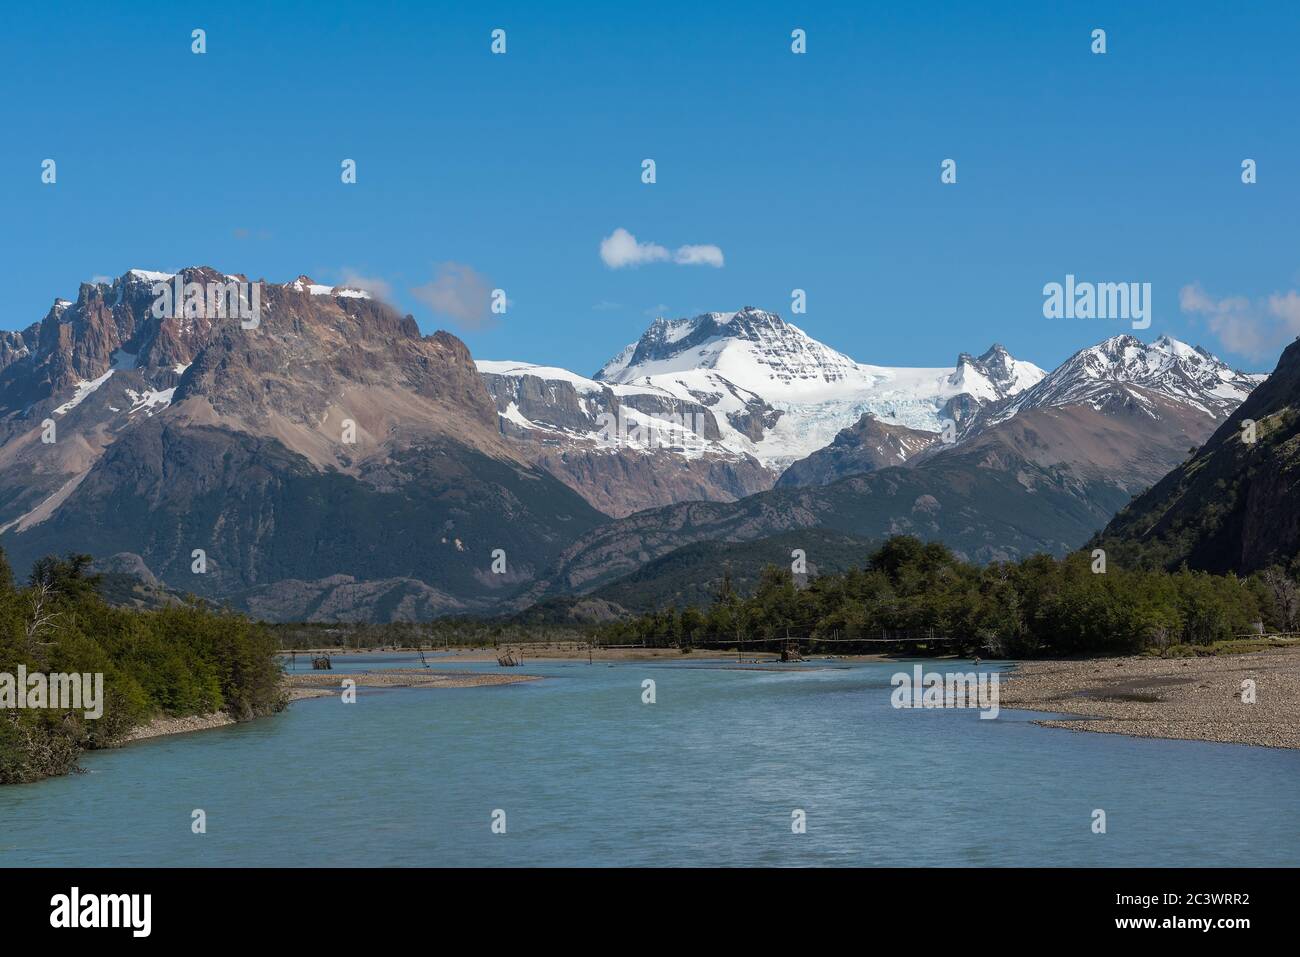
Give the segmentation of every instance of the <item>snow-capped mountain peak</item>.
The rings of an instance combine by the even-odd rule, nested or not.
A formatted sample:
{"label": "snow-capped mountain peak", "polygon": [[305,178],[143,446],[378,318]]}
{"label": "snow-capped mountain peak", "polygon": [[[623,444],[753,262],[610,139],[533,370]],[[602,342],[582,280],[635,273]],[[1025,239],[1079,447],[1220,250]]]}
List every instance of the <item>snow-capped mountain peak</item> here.
{"label": "snow-capped mountain peak", "polygon": [[648,389],[708,408],[717,423],[721,443],[739,455],[751,455],[775,470],[830,443],[838,432],[868,414],[883,422],[931,432],[940,431],[954,399],[968,408],[999,401],[1037,383],[1046,374],[1034,364],[1015,359],[997,343],[978,357],[964,353],[953,367],[902,368],[862,364],[817,340],[776,314],[748,305],[734,312],[709,312],[690,318],[657,318],[637,341],[626,346],[591,378],[596,381]]}
{"label": "snow-capped mountain peak", "polygon": [[126,272],[122,278],[129,281],[158,282],[171,282],[174,278],[176,273],[172,273],[150,270],[131,268]]}
{"label": "snow-capped mountain peak", "polygon": [[1018,393],[1038,383],[1046,375],[1045,371],[1031,363],[1016,359],[999,343],[994,343],[985,353],[977,358],[966,352],[959,355],[956,368],[948,381],[957,394],[965,393],[984,401],[995,401]]}
{"label": "snow-capped mountain peak", "polygon": [[[1133,389],[1156,394],[1220,419],[1232,411],[1258,383],[1259,377],[1235,370],[1204,349],[1163,335],[1148,345],[1132,335],[1121,334],[1078,351],[1043,380],[1014,399],[989,409],[983,424],[994,425],[1028,409],[1083,403],[1099,408],[1115,396],[1134,396]],[[1137,395],[1140,406],[1145,397]]]}
{"label": "snow-capped mountain peak", "polygon": [[636,349],[638,343],[629,343],[590,377],[596,381],[614,381],[621,372],[627,368]]}
{"label": "snow-capped mountain peak", "polygon": [[709,312],[690,319],[656,319],[636,343],[624,349],[593,377],[598,380],[626,383],[643,379],[702,370],[715,370],[734,384],[770,399],[804,399],[829,398],[846,387],[870,387],[872,374],[846,356],[821,343],[775,314],[748,305],[733,313]]}

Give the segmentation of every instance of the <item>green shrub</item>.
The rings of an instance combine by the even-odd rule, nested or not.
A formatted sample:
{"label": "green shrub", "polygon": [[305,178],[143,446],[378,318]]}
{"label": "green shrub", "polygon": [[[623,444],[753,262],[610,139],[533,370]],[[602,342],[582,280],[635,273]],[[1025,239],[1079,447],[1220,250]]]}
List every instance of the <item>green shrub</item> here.
{"label": "green shrub", "polygon": [[180,717],[225,710],[238,721],[271,713],[285,706],[273,638],[269,630],[241,616],[216,612],[199,603],[158,611],[140,611],[109,606],[98,595],[88,556],[47,557],[36,563],[25,587],[15,588],[0,552],[0,673],[14,674],[21,664],[31,673],[103,673],[104,704],[102,717],[88,720],[82,712],[59,713],[51,709],[0,711],[0,784],[33,780],[71,770],[81,750],[113,746],[133,729],[159,716]]}

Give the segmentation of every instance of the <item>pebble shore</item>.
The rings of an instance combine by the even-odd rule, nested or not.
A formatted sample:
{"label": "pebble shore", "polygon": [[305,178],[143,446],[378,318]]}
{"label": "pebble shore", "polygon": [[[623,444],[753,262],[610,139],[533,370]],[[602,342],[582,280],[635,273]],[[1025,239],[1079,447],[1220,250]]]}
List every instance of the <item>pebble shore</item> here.
{"label": "pebble shore", "polygon": [[[1163,738],[1198,740],[1282,748],[1300,748],[1300,647],[1244,654],[1172,659],[1133,657],[1076,661],[1025,662],[1003,677],[1000,692],[1000,707],[1077,715],[1086,720],[1043,720],[1038,724],[1072,730]],[[1255,704],[1243,703],[1243,681],[1255,682]]]}
{"label": "pebble shore", "polygon": [[155,719],[148,724],[134,729],[121,739],[121,743],[125,743],[167,735],[204,730],[236,723],[225,711],[215,713],[177,718],[163,717]]}

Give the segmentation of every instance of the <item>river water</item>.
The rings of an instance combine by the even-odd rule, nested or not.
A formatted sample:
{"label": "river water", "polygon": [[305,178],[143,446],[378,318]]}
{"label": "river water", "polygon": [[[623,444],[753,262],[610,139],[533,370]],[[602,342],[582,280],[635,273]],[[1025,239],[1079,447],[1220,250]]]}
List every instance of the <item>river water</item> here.
{"label": "river water", "polygon": [[[1144,739],[1036,727],[1031,713],[1008,711],[983,721],[974,710],[898,710],[890,705],[890,677],[914,663],[829,661],[782,671],[698,659],[667,662],[526,662],[521,671],[544,679],[519,685],[455,689],[362,689],[353,705],[334,697],[299,701],[279,716],[236,726],[147,741],[83,757],[84,774],[0,789],[0,866],[715,865],[1300,865],[1300,752],[1232,745]],[[342,670],[413,666],[410,656],[374,655],[335,659]],[[438,661],[438,669],[498,671],[496,664]],[[1106,834],[1092,833],[1093,811],[1106,813]],[[206,834],[191,832],[195,809],[206,814]],[[654,680],[655,704],[643,704],[644,680]],[[942,672],[970,667],[946,660],[928,665]],[[807,830],[791,828],[800,810]]]}

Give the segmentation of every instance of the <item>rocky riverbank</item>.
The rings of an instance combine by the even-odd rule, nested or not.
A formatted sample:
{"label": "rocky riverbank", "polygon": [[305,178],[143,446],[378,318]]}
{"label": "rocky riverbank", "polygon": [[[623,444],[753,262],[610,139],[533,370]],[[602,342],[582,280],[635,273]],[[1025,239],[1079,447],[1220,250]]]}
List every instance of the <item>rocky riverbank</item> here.
{"label": "rocky riverbank", "polygon": [[1079,715],[1081,720],[1043,720],[1039,724],[1073,730],[1150,737],[1198,740],[1282,748],[1300,748],[1300,647],[1243,654],[1171,659],[1135,657],[1076,661],[1024,662],[1005,677],[1000,689],[1000,707]]}
{"label": "rocky riverbank", "polygon": [[178,718],[164,717],[157,718],[145,725],[135,728],[121,739],[123,744],[156,737],[209,729],[234,724],[234,719],[224,711]]}

